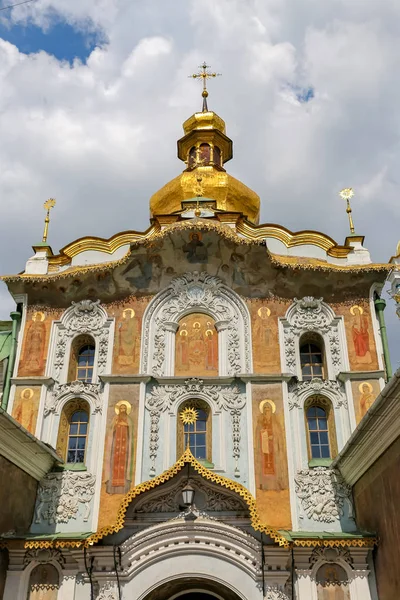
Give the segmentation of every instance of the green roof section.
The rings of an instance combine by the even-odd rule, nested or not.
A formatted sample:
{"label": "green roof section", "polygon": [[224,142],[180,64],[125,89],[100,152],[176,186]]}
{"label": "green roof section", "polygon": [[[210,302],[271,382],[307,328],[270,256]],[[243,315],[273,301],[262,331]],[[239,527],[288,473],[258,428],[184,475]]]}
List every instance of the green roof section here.
{"label": "green roof section", "polygon": [[15,540],[38,541],[49,541],[72,540],[84,540],[93,535],[93,532],[83,532],[73,533],[65,532],[61,533],[33,534],[29,533],[18,535],[6,535],[0,536],[0,539],[5,540]]}
{"label": "green roof section", "polygon": [[299,532],[287,530],[278,530],[280,534],[284,537],[289,541],[292,541],[304,539],[327,540],[339,539],[337,540],[347,539],[349,540],[373,538],[377,536],[370,532],[356,532],[352,533],[344,532],[327,532],[303,531]]}

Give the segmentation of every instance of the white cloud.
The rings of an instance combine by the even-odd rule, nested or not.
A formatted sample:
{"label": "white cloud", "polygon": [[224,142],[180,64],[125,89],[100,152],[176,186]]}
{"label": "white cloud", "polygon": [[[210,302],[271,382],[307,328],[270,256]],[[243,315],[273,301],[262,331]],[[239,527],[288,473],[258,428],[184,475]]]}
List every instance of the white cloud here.
{"label": "white cloud", "polygon": [[[280,222],[291,229],[316,228],[342,241],[347,233],[347,217],[337,192],[344,186],[353,186],[357,194],[353,202],[354,218],[376,260],[382,261],[392,256],[399,237],[400,97],[400,3],[396,0],[252,0],[175,0],[169,3],[164,0],[40,0],[1,14],[1,19],[20,24],[32,23],[48,29],[56,17],[83,31],[97,31],[104,42],[91,53],[85,64],[61,62],[43,52],[27,56],[0,38],[0,196],[3,208],[0,226],[2,272],[20,271],[31,252],[30,246],[41,238],[44,199],[57,196],[50,229],[50,240],[55,250],[85,233],[106,236],[127,228],[144,229],[148,226],[148,201],[153,192],[184,168],[176,158],[176,139],[182,135],[181,123],[201,105],[201,85],[187,77],[205,60],[224,76],[210,83],[210,105],[226,120],[228,133],[234,140],[235,159],[227,169],[259,192],[263,203],[262,221]],[[298,102],[298,90],[314,89],[314,97],[308,102]]]}

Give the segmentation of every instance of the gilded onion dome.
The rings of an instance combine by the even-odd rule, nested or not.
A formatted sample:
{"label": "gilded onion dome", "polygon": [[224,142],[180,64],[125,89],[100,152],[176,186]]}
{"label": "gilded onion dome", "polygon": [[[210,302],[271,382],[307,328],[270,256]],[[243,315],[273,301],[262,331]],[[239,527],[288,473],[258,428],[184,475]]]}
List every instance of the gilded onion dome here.
{"label": "gilded onion dome", "polygon": [[177,143],[178,147],[178,157],[187,165],[185,170],[178,176],[165,185],[151,197],[150,204],[151,216],[177,213],[183,210],[182,202],[191,199],[195,196],[202,196],[215,201],[215,207],[216,211],[237,212],[243,213],[252,223],[259,223],[260,198],[256,193],[241,182],[227,173],[224,167],[225,163],[233,157],[232,141],[225,133],[225,122],[215,113],[208,110],[206,103],[203,111],[194,114],[183,123],[184,135]]}

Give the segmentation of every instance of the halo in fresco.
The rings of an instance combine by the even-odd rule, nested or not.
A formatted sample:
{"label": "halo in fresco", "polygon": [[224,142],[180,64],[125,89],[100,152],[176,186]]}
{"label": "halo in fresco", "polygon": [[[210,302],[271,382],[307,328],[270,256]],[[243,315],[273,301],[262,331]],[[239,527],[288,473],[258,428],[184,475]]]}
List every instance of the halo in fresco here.
{"label": "halo in fresco", "polygon": [[129,402],[125,400],[120,400],[122,401],[117,402],[114,409],[116,414],[118,415],[119,413],[119,409],[121,405],[125,405],[127,410],[127,414],[129,415],[131,411],[132,408],[130,403]]}
{"label": "halo in fresco", "polygon": [[269,404],[271,406],[273,414],[274,413],[276,412],[276,407],[275,403],[271,400],[269,399],[265,399],[260,402],[259,407],[260,413],[263,414],[263,411],[265,404]]}

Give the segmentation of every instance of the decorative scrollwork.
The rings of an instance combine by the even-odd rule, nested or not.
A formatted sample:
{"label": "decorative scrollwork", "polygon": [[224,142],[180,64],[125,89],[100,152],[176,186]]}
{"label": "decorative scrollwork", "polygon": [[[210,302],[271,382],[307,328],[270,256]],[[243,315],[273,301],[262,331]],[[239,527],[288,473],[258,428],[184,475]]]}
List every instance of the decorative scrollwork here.
{"label": "decorative scrollwork", "polygon": [[102,403],[100,393],[103,388],[103,383],[98,383],[96,384],[79,381],[73,381],[73,382],[62,384],[55,383],[52,390],[46,397],[44,409],[44,416],[48,415],[50,412],[59,413],[59,409],[61,405],[66,398],[70,398],[78,396],[92,401],[93,408],[93,412],[102,412]]}
{"label": "decorative scrollwork", "polygon": [[307,398],[317,395],[324,395],[332,401],[334,408],[339,408],[342,406],[347,409],[348,407],[348,403],[343,384],[335,380],[324,380],[317,378],[315,378],[309,381],[290,382],[288,386],[289,398],[288,396],[289,409],[298,408],[302,408]]}
{"label": "decorative scrollwork", "polygon": [[331,523],[339,519],[344,513],[343,507],[345,500],[348,504],[349,508],[349,518],[352,514],[351,487],[347,485],[341,475],[333,469],[322,467],[315,467],[317,468],[300,470],[295,477],[295,490],[304,511],[309,519],[320,522]]}
{"label": "decorative scrollwork", "polygon": [[339,373],[342,367],[342,356],[338,323],[339,319],[328,305],[324,303],[322,298],[315,298],[310,296],[299,299],[295,298],[293,303],[287,312],[286,317],[282,322],[283,326],[285,360],[286,366],[289,371],[296,371],[296,346],[300,337],[304,333],[315,332],[324,335],[327,342],[327,347],[335,374]]}
{"label": "decorative scrollwork", "polygon": [[215,404],[218,408],[229,412],[232,419],[233,456],[235,460],[235,475],[240,476],[239,466],[241,433],[240,432],[240,422],[241,412],[245,404],[245,397],[236,386],[205,385],[202,379],[192,378],[187,380],[184,384],[172,385],[157,385],[152,388],[146,399],[145,405],[150,414],[150,435],[149,446],[152,465],[150,471],[150,476],[155,476],[155,463],[158,451],[159,431],[159,421],[161,412],[168,410],[178,402],[188,397],[195,395]]}
{"label": "decorative scrollwork", "polygon": [[[228,364],[228,374],[234,374],[251,371],[250,328],[248,312],[242,301],[233,291],[228,289],[218,277],[209,275],[205,272],[194,271],[185,274],[172,280],[170,286],[156,297],[150,305],[146,315],[144,326],[144,338],[142,368],[142,372],[149,372],[149,357],[150,352],[149,341],[152,337],[153,343],[152,363],[150,369],[155,376],[161,376],[166,374],[166,333],[173,325],[177,326],[180,316],[192,310],[202,310],[213,316],[217,322],[226,322],[227,335],[226,339]],[[241,320],[243,327],[242,336],[239,334]],[[155,324],[154,330],[150,336],[151,323]]]}
{"label": "decorative scrollwork", "polygon": [[87,523],[90,513],[90,502],[94,494],[95,488],[95,476],[87,472],[76,472],[67,470],[62,472],[49,472],[39,484],[36,509],[35,512],[35,523],[41,523],[41,521],[46,521],[50,524],[61,523],[68,523],[69,520],[78,518],[81,504],[83,507],[83,521]]}

